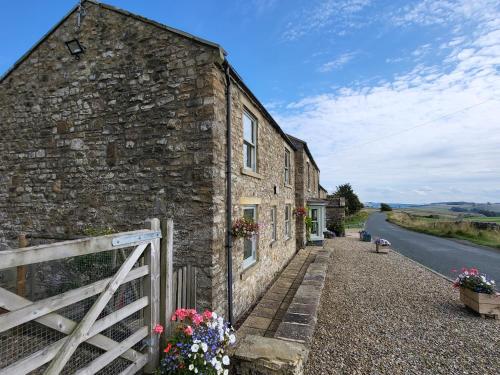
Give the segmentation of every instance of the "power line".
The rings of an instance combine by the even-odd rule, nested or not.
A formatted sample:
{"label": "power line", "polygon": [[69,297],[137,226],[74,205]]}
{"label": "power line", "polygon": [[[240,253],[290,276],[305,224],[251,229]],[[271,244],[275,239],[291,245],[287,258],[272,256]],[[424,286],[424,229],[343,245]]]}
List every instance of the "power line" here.
{"label": "power line", "polygon": [[389,134],[385,136],[374,139],[348,147],[343,149],[337,150],[335,152],[341,151],[341,152],[367,145],[375,142],[379,142],[382,139],[386,139],[418,128],[423,127],[435,122],[454,115],[460,113],[464,112],[468,110],[484,104],[490,101],[496,100],[495,98],[491,98],[486,100],[467,107],[461,109],[454,112],[448,113],[441,116],[433,119],[402,130]]}

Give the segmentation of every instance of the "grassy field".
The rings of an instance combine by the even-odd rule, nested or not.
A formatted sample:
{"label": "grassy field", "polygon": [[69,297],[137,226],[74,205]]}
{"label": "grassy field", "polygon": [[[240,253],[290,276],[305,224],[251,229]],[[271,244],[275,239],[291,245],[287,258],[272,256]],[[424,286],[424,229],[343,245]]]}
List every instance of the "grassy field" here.
{"label": "grassy field", "polygon": [[362,228],[368,217],[372,212],[377,211],[377,210],[369,208],[366,208],[355,214],[347,216],[345,220],[345,228]]}
{"label": "grassy field", "polygon": [[480,230],[474,227],[470,221],[492,221],[499,218],[487,218],[483,217],[477,218],[472,217],[465,220],[457,221],[458,217],[452,220],[446,217],[442,217],[437,214],[430,214],[436,217],[429,217],[425,215],[417,215],[410,212],[400,211],[388,212],[388,221],[412,230],[438,236],[467,240],[477,244],[500,248],[500,232],[492,230]]}

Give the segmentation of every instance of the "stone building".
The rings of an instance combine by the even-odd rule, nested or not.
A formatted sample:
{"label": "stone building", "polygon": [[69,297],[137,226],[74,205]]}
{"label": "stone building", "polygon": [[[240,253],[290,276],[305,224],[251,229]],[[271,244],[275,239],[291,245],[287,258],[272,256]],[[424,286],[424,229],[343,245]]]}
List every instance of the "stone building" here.
{"label": "stone building", "polygon": [[[175,268],[190,264],[197,267],[197,308],[211,308],[225,314],[228,309],[228,287],[233,289],[232,310],[235,318],[241,316],[264,291],[274,277],[297,251],[296,239],[303,246],[304,227],[293,215],[293,209],[319,197],[319,170],[306,144],[285,134],[227,61],[225,52],[219,45],[101,3],[88,0],[83,2],[84,13],[74,8],[0,79],[0,238],[5,238],[4,247],[21,232],[26,232],[31,239],[44,238],[63,239],[81,235],[85,228],[112,228],[117,231],[137,229],[147,217],[174,218]],[[243,216],[251,217],[264,226],[254,240],[231,239],[231,222]],[[228,283],[228,260],[232,261],[232,283]]]}
{"label": "stone building", "polygon": [[[327,202],[321,195],[320,176],[320,171],[312,155],[306,142],[289,134],[288,137],[290,138],[297,150],[295,153],[296,175],[295,182],[295,203],[297,207],[307,207],[308,215],[312,219],[309,242],[313,243],[322,244],[324,237],[324,232],[326,229],[326,211],[325,209]],[[307,242],[306,226],[303,220],[297,219],[297,235],[296,239],[298,247],[303,247]]]}

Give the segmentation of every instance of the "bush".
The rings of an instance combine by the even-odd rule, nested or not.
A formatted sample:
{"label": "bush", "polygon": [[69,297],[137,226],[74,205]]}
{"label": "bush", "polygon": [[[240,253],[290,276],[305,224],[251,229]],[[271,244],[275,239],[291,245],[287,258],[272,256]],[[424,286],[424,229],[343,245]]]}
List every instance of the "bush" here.
{"label": "bush", "polygon": [[340,222],[329,223],[327,227],[328,230],[334,232],[338,237],[342,237],[345,236],[345,226],[343,221],[338,221]]}
{"label": "bush", "polygon": [[392,209],[389,205],[385,203],[381,203],[380,206],[380,211],[392,211]]}

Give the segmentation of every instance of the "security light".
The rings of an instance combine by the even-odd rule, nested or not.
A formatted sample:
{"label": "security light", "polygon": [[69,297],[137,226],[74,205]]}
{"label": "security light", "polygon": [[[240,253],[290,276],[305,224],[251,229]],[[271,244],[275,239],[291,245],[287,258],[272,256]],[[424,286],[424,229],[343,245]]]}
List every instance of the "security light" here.
{"label": "security light", "polygon": [[68,41],[65,43],[69,50],[71,54],[71,55],[75,56],[76,59],[80,59],[79,55],[84,52],[84,49],[80,43],[77,39],[72,39],[74,40]]}

